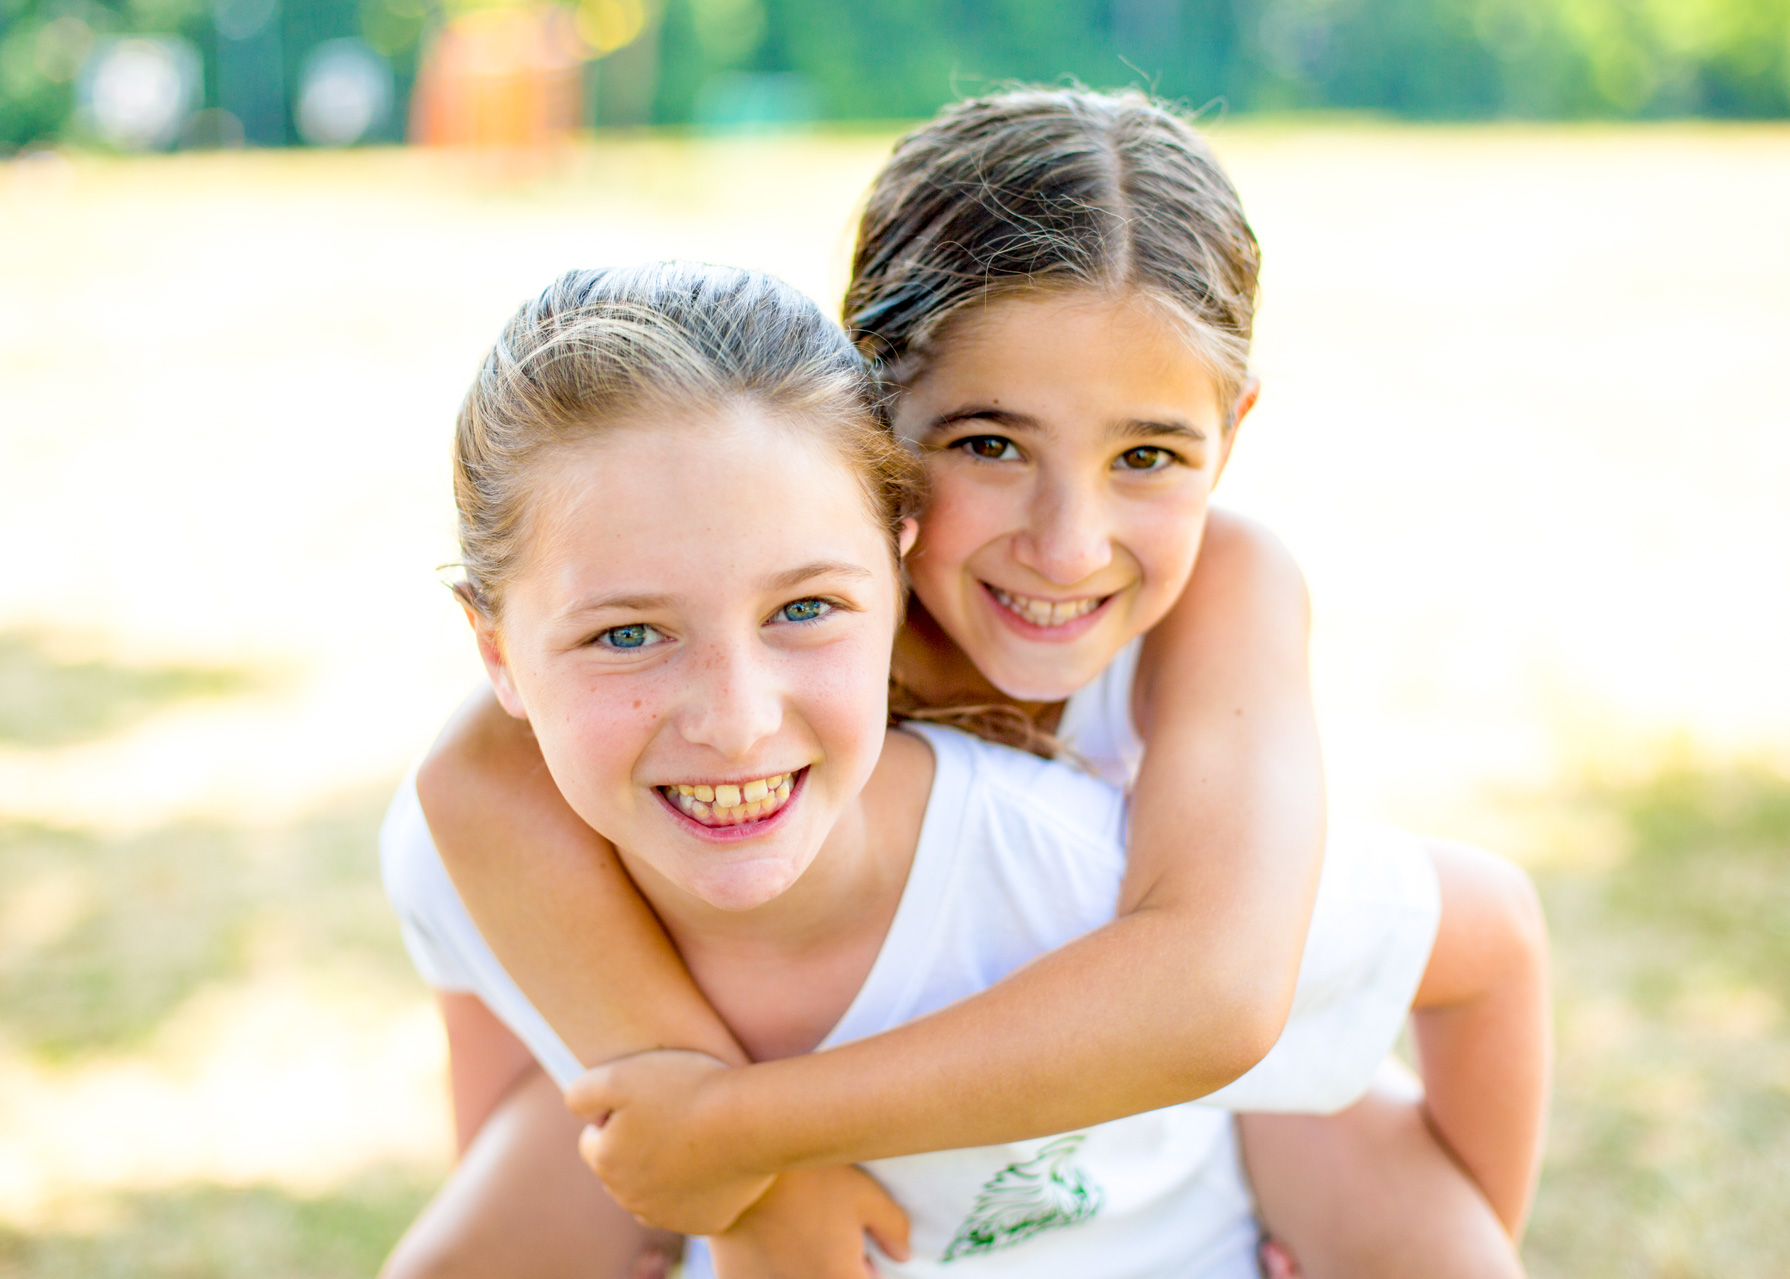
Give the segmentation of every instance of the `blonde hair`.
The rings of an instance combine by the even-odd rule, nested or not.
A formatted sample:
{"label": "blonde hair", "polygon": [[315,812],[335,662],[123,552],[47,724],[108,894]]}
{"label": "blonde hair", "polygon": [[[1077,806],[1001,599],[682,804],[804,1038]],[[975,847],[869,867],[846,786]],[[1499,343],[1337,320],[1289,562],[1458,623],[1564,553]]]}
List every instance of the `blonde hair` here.
{"label": "blonde hair", "polygon": [[691,262],[661,262],[646,266],[569,271],[517,311],[485,358],[459,412],[453,445],[453,477],[463,578],[454,588],[468,604],[495,622],[531,532],[531,497],[540,461],[617,423],[654,418],[676,421],[679,409],[719,410],[743,400],[817,433],[836,449],[862,484],[870,513],[895,544],[902,521],[917,512],[922,494],[919,468],[875,410],[874,383],[863,359],[836,325],[799,291],[764,273]]}
{"label": "blonde hair", "polygon": [[1222,411],[1229,420],[1246,381],[1261,254],[1236,190],[1201,136],[1170,108],[1142,93],[1029,88],[1012,90],[955,104],[903,138],[873,184],[860,225],[844,312],[846,328],[891,383],[907,383],[921,370],[944,325],[971,303],[1033,290],[1082,288],[1140,293],[1180,321],[1191,344],[1219,384]]}

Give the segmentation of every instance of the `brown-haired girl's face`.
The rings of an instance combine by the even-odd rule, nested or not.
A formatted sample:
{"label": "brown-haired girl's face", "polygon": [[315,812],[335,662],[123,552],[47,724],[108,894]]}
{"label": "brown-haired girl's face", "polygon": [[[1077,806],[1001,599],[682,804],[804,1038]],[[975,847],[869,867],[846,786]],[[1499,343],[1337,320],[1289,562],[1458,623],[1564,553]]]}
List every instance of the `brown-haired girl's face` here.
{"label": "brown-haired girl's face", "polygon": [[487,667],[506,710],[529,719],[556,783],[576,811],[617,846],[636,878],[663,909],[669,896],[687,910],[753,911],[785,893],[802,878],[847,806],[858,797],[883,747],[890,652],[899,590],[887,534],[870,514],[860,481],[817,429],[774,420],[750,405],[718,413],[690,412],[674,423],[621,424],[541,462],[530,506],[538,514],[496,629],[475,618]]}
{"label": "brown-haired girl's face", "polygon": [[939,338],[936,352],[897,404],[895,428],[926,457],[932,497],[908,566],[913,590],[930,614],[996,688],[1020,701],[1059,701],[1091,681],[1128,641],[1160,622],[1181,592],[1197,558],[1210,494],[1231,446],[1218,384],[1165,311],[1141,297],[1080,291],[1009,296],[955,318]]}

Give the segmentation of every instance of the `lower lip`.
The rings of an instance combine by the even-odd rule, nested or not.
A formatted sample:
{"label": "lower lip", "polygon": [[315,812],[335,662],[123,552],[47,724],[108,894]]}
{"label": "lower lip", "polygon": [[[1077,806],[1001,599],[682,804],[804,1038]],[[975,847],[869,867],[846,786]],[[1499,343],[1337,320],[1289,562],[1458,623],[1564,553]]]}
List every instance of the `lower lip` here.
{"label": "lower lip", "polygon": [[724,844],[751,840],[778,830],[801,796],[809,769],[806,765],[794,775],[789,799],[772,815],[741,824],[720,827],[706,825],[685,814],[655,786],[653,793],[673,819],[690,832],[713,843]]}
{"label": "lower lip", "polygon": [[1035,624],[1003,605],[986,582],[979,582],[987,603],[1007,626],[1025,639],[1049,643],[1068,643],[1078,639],[1098,624],[1117,597],[1117,593],[1110,595],[1091,611],[1060,625],[1046,627]]}

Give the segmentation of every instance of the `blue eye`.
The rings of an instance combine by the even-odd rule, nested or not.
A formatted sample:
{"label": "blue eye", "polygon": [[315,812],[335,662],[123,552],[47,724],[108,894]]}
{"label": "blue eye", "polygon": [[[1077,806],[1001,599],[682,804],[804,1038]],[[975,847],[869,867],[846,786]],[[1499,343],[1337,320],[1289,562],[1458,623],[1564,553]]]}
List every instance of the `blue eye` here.
{"label": "blue eye", "polygon": [[1019,459],[1020,453],[1012,441],[1003,437],[990,435],[968,437],[955,443],[953,447],[979,459],[1004,461]]}
{"label": "blue eye", "polygon": [[661,634],[655,628],[647,624],[637,623],[609,629],[599,634],[595,640],[601,645],[619,649],[635,649],[643,646]]}
{"label": "blue eye", "polygon": [[1168,450],[1151,446],[1141,446],[1122,453],[1115,461],[1113,469],[1124,469],[1139,472],[1146,472],[1164,469],[1177,460],[1176,455]]}
{"label": "blue eye", "polygon": [[788,604],[779,610],[777,616],[786,621],[799,623],[815,621],[833,610],[833,605],[818,599],[805,599]]}

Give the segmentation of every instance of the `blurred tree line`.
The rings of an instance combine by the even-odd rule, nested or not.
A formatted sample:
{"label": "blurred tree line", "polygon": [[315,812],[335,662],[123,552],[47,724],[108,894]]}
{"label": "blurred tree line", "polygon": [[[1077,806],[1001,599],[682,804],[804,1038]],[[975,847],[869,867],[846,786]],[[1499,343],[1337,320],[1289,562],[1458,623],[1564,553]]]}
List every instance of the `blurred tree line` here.
{"label": "blurred tree line", "polygon": [[[1099,86],[1139,83],[1197,106],[1220,98],[1234,111],[1342,108],[1421,118],[1730,116],[1779,117],[1790,114],[1790,0],[571,0],[583,29],[630,33],[618,50],[594,41],[586,108],[590,124],[689,123],[720,125],[803,119],[922,118],[947,100],[1008,80],[1078,79]],[[95,42],[127,32],[183,36],[200,55],[204,105],[229,108],[249,143],[290,141],[291,86],[306,52],[327,39],[360,38],[390,63],[400,104],[432,32],[452,13],[504,0],[0,0],[0,146],[79,135],[79,78]],[[371,136],[394,141],[405,132],[400,109]]]}

